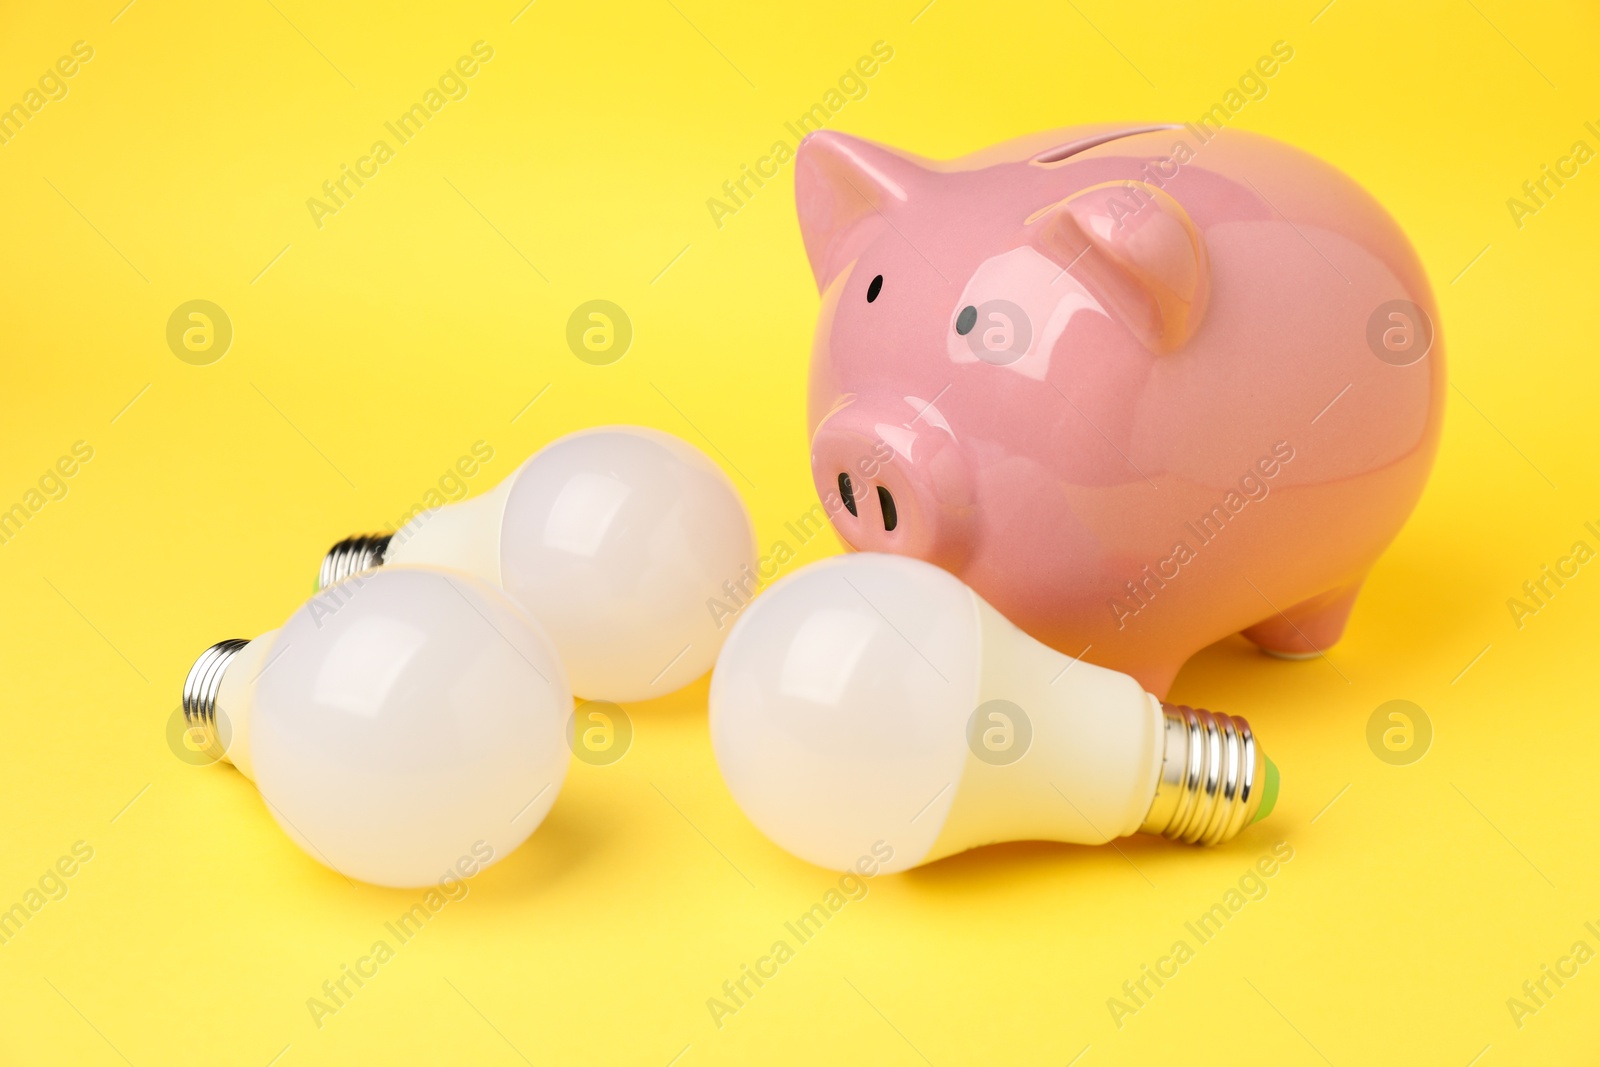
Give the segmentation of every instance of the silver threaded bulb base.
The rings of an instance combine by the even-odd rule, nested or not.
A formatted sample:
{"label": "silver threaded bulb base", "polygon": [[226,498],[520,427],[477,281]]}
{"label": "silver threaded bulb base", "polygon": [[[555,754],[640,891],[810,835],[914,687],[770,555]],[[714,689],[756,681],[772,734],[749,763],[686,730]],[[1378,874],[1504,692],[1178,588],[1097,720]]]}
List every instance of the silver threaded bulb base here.
{"label": "silver threaded bulb base", "polygon": [[329,550],[322,561],[317,588],[321,590],[363,571],[382,565],[393,537],[392,533],[371,535],[356,535],[340,541]]}
{"label": "silver threaded bulb base", "polygon": [[229,664],[250,641],[242,639],[229,639],[217,643],[205,650],[190,669],[183,686],[182,705],[187,729],[199,732],[203,739],[202,750],[221,758],[226,748],[226,739],[222,738],[218,727],[216,702],[224,674]]}
{"label": "silver threaded bulb base", "polygon": [[1265,757],[1245,719],[1163,702],[1164,754],[1156,794],[1140,830],[1191,844],[1215,845],[1231,839],[1253,822],[1261,806],[1266,780]]}

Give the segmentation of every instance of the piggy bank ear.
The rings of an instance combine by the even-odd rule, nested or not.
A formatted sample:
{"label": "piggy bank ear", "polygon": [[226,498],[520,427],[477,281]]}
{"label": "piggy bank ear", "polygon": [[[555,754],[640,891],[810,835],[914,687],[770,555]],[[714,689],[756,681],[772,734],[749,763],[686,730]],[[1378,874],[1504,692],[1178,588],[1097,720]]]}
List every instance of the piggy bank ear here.
{"label": "piggy bank ear", "polygon": [[927,170],[918,161],[877,144],[831,131],[813,132],[801,142],[796,155],[796,202],[805,248],[820,291],[853,259],[876,231],[875,222],[882,216],[890,216],[908,201]]}
{"label": "piggy bank ear", "polygon": [[1080,280],[1153,352],[1166,353],[1180,348],[1198,330],[1209,295],[1209,269],[1203,237],[1183,207],[1169,195],[1148,183],[1120,180],[1092,187],[1042,210],[1028,220],[1036,246]]}

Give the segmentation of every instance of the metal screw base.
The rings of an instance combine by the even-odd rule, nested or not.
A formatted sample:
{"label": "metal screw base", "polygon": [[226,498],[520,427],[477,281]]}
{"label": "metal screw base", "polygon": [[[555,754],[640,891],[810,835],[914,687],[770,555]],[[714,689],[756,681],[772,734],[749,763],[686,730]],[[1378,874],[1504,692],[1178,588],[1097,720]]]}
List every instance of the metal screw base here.
{"label": "metal screw base", "polygon": [[1248,723],[1241,718],[1163,703],[1165,746],[1160,778],[1151,808],[1139,830],[1192,844],[1214,845],[1232,839],[1255,819],[1265,785],[1265,755],[1256,743]]}
{"label": "metal screw base", "polygon": [[318,580],[318,590],[326,589],[336,583],[363,571],[382,565],[393,535],[388,534],[358,535],[341,541],[331,548],[323,559]]}
{"label": "metal screw base", "polygon": [[182,707],[187,728],[201,732],[205,740],[204,750],[222,756],[226,741],[219,735],[216,712],[216,701],[224,674],[230,662],[250,642],[243,639],[229,639],[215,644],[203,652],[192,667],[185,681],[182,694]]}

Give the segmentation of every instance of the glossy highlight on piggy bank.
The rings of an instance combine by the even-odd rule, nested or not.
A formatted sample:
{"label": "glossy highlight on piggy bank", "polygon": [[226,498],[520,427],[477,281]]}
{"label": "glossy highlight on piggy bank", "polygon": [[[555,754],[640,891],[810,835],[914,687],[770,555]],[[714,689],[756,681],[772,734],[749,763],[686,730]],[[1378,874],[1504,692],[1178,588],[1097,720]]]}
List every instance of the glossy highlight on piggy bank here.
{"label": "glossy highlight on piggy bank", "polygon": [[1062,652],[1131,674],[1158,696],[1195,651],[1234,632],[1283,657],[1317,656],[1340,638],[1366,573],[1403,525],[1423,490],[1439,440],[1446,374],[1434,300],[1421,263],[1399,226],[1371,196],[1336,168],[1278,141],[1236,130],[1152,124],[1078,127],[1025,137],[955,161],[935,162],[831,131],[810,135],[797,153],[796,188],[801,233],[823,299],[811,364],[809,412],[815,485],[842,540],[855,549],[915,555],[949,569],[1024,630]]}

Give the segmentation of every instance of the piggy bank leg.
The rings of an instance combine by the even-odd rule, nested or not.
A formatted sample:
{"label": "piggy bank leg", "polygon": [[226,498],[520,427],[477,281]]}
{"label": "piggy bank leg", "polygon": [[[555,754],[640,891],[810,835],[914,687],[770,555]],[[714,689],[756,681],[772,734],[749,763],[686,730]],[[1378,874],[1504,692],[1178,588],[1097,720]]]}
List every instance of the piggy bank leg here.
{"label": "piggy bank leg", "polygon": [[1317,656],[1335,644],[1341,637],[1364,577],[1352,583],[1274,613],[1263,621],[1243,631],[1243,636],[1271,655],[1288,659],[1304,659]]}

